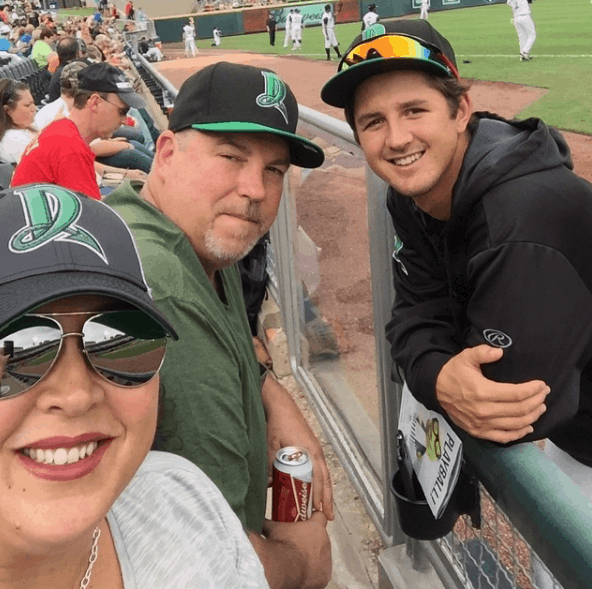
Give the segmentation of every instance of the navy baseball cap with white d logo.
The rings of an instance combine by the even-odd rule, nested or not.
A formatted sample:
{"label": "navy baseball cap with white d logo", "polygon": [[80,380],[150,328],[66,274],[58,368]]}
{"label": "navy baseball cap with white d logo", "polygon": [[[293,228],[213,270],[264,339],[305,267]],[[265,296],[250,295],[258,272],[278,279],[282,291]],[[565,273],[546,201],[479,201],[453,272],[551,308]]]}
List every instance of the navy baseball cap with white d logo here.
{"label": "navy baseball cap with white d logo", "polygon": [[33,184],[0,192],[0,217],[2,221],[0,235],[0,326],[4,326],[22,314],[45,303],[75,294],[103,294],[129,303],[143,311],[176,339],[176,332],[164,315],[154,305],[145,279],[134,239],[127,225],[115,211],[103,203],[59,186],[47,184]]}
{"label": "navy baseball cap with white d logo", "polygon": [[187,79],[180,89],[169,119],[169,129],[176,132],[189,128],[205,131],[226,132],[271,133],[284,138],[289,146],[291,163],[304,168],[317,168],[324,162],[324,154],[321,148],[307,139],[296,134],[298,115],[297,101],[288,85],[274,72],[256,67],[226,62],[220,62],[203,68]]}

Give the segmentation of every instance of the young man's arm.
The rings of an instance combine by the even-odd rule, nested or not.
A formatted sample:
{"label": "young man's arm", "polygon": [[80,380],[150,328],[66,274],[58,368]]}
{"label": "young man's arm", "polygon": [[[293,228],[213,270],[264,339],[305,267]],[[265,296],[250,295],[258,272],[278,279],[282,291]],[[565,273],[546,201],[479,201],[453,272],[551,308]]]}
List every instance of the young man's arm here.
{"label": "young man's arm", "polygon": [[[474,435],[501,442],[514,441],[524,436],[543,409],[546,387],[540,380],[511,385],[489,381],[482,373],[482,364],[499,360],[499,350],[485,346],[467,351],[465,310],[451,291],[442,261],[437,260],[434,245],[423,230],[421,220],[413,210],[389,198],[388,205],[399,235],[393,252],[393,271],[395,282],[396,299],[391,320],[386,327],[387,338],[390,342],[393,360],[403,369],[408,384],[415,397],[430,409],[448,412],[453,421]],[[507,429],[501,430],[490,422],[491,416],[482,402],[496,403],[496,411],[513,420],[503,422]],[[508,395],[508,385],[513,391]],[[472,345],[484,342],[476,340]]]}
{"label": "young man's arm", "polygon": [[[469,373],[457,361],[444,368],[437,382],[438,399],[453,419],[472,435],[500,442],[512,441],[503,437],[514,428],[519,415],[505,412],[510,401],[523,407],[523,414],[537,416],[532,429],[521,441],[544,438],[573,418],[579,409],[582,372],[592,355],[592,296],[582,277],[564,253],[547,245],[525,242],[503,244],[484,252],[471,261],[471,275],[477,286],[467,311],[470,327],[467,339],[469,346],[488,342],[504,348],[490,351],[500,359],[483,366],[484,376],[491,380],[482,388],[450,387],[451,382],[462,380]],[[526,383],[534,391],[531,399],[524,402],[524,386],[505,383]],[[539,407],[531,408],[536,399],[541,399]],[[470,355],[480,348],[464,351]]]}

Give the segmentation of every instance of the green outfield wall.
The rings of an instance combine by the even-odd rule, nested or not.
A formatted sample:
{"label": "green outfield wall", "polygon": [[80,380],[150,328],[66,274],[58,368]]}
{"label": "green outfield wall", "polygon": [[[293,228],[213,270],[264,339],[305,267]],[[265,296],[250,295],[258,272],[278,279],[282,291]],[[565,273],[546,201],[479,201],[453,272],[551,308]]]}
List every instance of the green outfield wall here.
{"label": "green outfield wall", "polygon": [[[284,29],[287,15],[290,9],[298,8],[303,16],[304,26],[320,26],[324,6],[328,3],[332,4],[337,23],[341,23],[361,21],[362,16],[366,13],[370,4],[374,3],[378,4],[378,14],[383,19],[406,15],[419,11],[421,0],[348,0],[294,3],[287,5],[207,12],[154,18],[157,35],[163,43],[182,41],[182,30],[189,16],[194,16],[197,39],[212,38],[212,31],[217,26],[222,32],[223,36],[227,36],[262,32],[266,30],[265,24],[269,12],[273,12],[279,29]],[[431,11],[504,3],[506,0],[431,0]]]}

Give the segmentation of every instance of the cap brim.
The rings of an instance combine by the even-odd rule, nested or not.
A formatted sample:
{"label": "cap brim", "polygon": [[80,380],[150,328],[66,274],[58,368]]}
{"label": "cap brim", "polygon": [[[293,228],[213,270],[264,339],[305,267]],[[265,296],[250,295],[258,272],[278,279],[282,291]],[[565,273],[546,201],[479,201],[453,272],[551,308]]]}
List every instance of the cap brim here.
{"label": "cap brim", "polygon": [[287,141],[290,151],[290,160],[292,164],[305,168],[317,168],[323,164],[325,157],[323,150],[316,144],[301,136],[274,128],[250,122],[231,121],[229,122],[207,123],[190,125],[192,128],[203,131],[226,132],[270,133],[282,137]]}
{"label": "cap brim", "polygon": [[130,107],[138,109],[146,108],[146,104],[142,97],[134,92],[117,92],[117,95]]}
{"label": "cap brim", "polygon": [[34,308],[51,301],[70,296],[82,294],[89,294],[106,295],[131,304],[143,311],[161,326],[163,330],[177,341],[178,336],[174,328],[166,318],[154,305],[149,296],[137,287],[122,279],[108,275],[92,272],[65,271],[31,276],[2,285],[2,304],[0,304],[0,326],[5,325],[18,317]]}
{"label": "cap brim", "polygon": [[412,58],[373,58],[350,67],[338,73],[325,84],[321,91],[321,97],[324,102],[335,107],[342,108],[346,106],[357,87],[363,82],[372,76],[396,70],[415,70],[423,71],[444,77],[451,77],[446,67],[424,59]]}

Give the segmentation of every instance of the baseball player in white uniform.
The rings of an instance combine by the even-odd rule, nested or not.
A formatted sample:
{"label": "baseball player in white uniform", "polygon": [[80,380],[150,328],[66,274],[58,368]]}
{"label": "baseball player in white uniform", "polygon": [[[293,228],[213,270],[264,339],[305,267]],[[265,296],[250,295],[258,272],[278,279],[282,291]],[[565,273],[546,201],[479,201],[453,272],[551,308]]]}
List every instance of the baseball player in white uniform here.
{"label": "baseball player in white uniform", "polygon": [[512,8],[513,14],[513,22],[518,36],[520,56],[521,61],[531,61],[530,52],[532,47],[536,39],[536,29],[531,15],[530,4],[531,0],[507,0],[507,4]]}
{"label": "baseball player in white uniform", "polygon": [[221,42],[221,30],[217,27],[216,26],[213,30],[213,37],[214,43],[213,41],[212,46],[219,46]]}
{"label": "baseball player in white uniform", "polygon": [[293,41],[293,46],[292,50],[301,49],[302,45],[302,34],[303,18],[300,13],[299,9],[293,9],[295,10],[292,16],[292,23],[291,34]]}
{"label": "baseball player in white uniform", "polygon": [[324,13],[322,17],[322,27],[325,43],[325,49],[327,56],[327,60],[331,60],[330,53],[331,46],[333,47],[339,59],[342,58],[338,47],[339,45],[334,30],[335,22],[334,17],[331,11],[331,4],[325,5]]}
{"label": "baseball player in white uniform", "polygon": [[294,11],[294,9],[290,9],[290,11],[287,16],[286,21],[285,27],[285,31],[284,48],[286,48],[292,39],[291,32],[292,34],[292,19]]}
{"label": "baseball player in white uniform", "polygon": [[374,24],[379,20],[379,16],[377,13],[377,8],[375,4],[371,4],[368,8],[368,12],[363,16],[362,31],[368,28]]}
{"label": "baseball player in white uniform", "polygon": [[183,28],[183,37],[185,45],[185,55],[187,58],[191,54],[192,57],[195,57],[198,52],[195,43],[195,30],[193,17],[190,17],[187,24]]}
{"label": "baseball player in white uniform", "polygon": [[430,6],[430,0],[421,0],[420,17],[420,19],[427,20],[428,20],[428,13]]}

